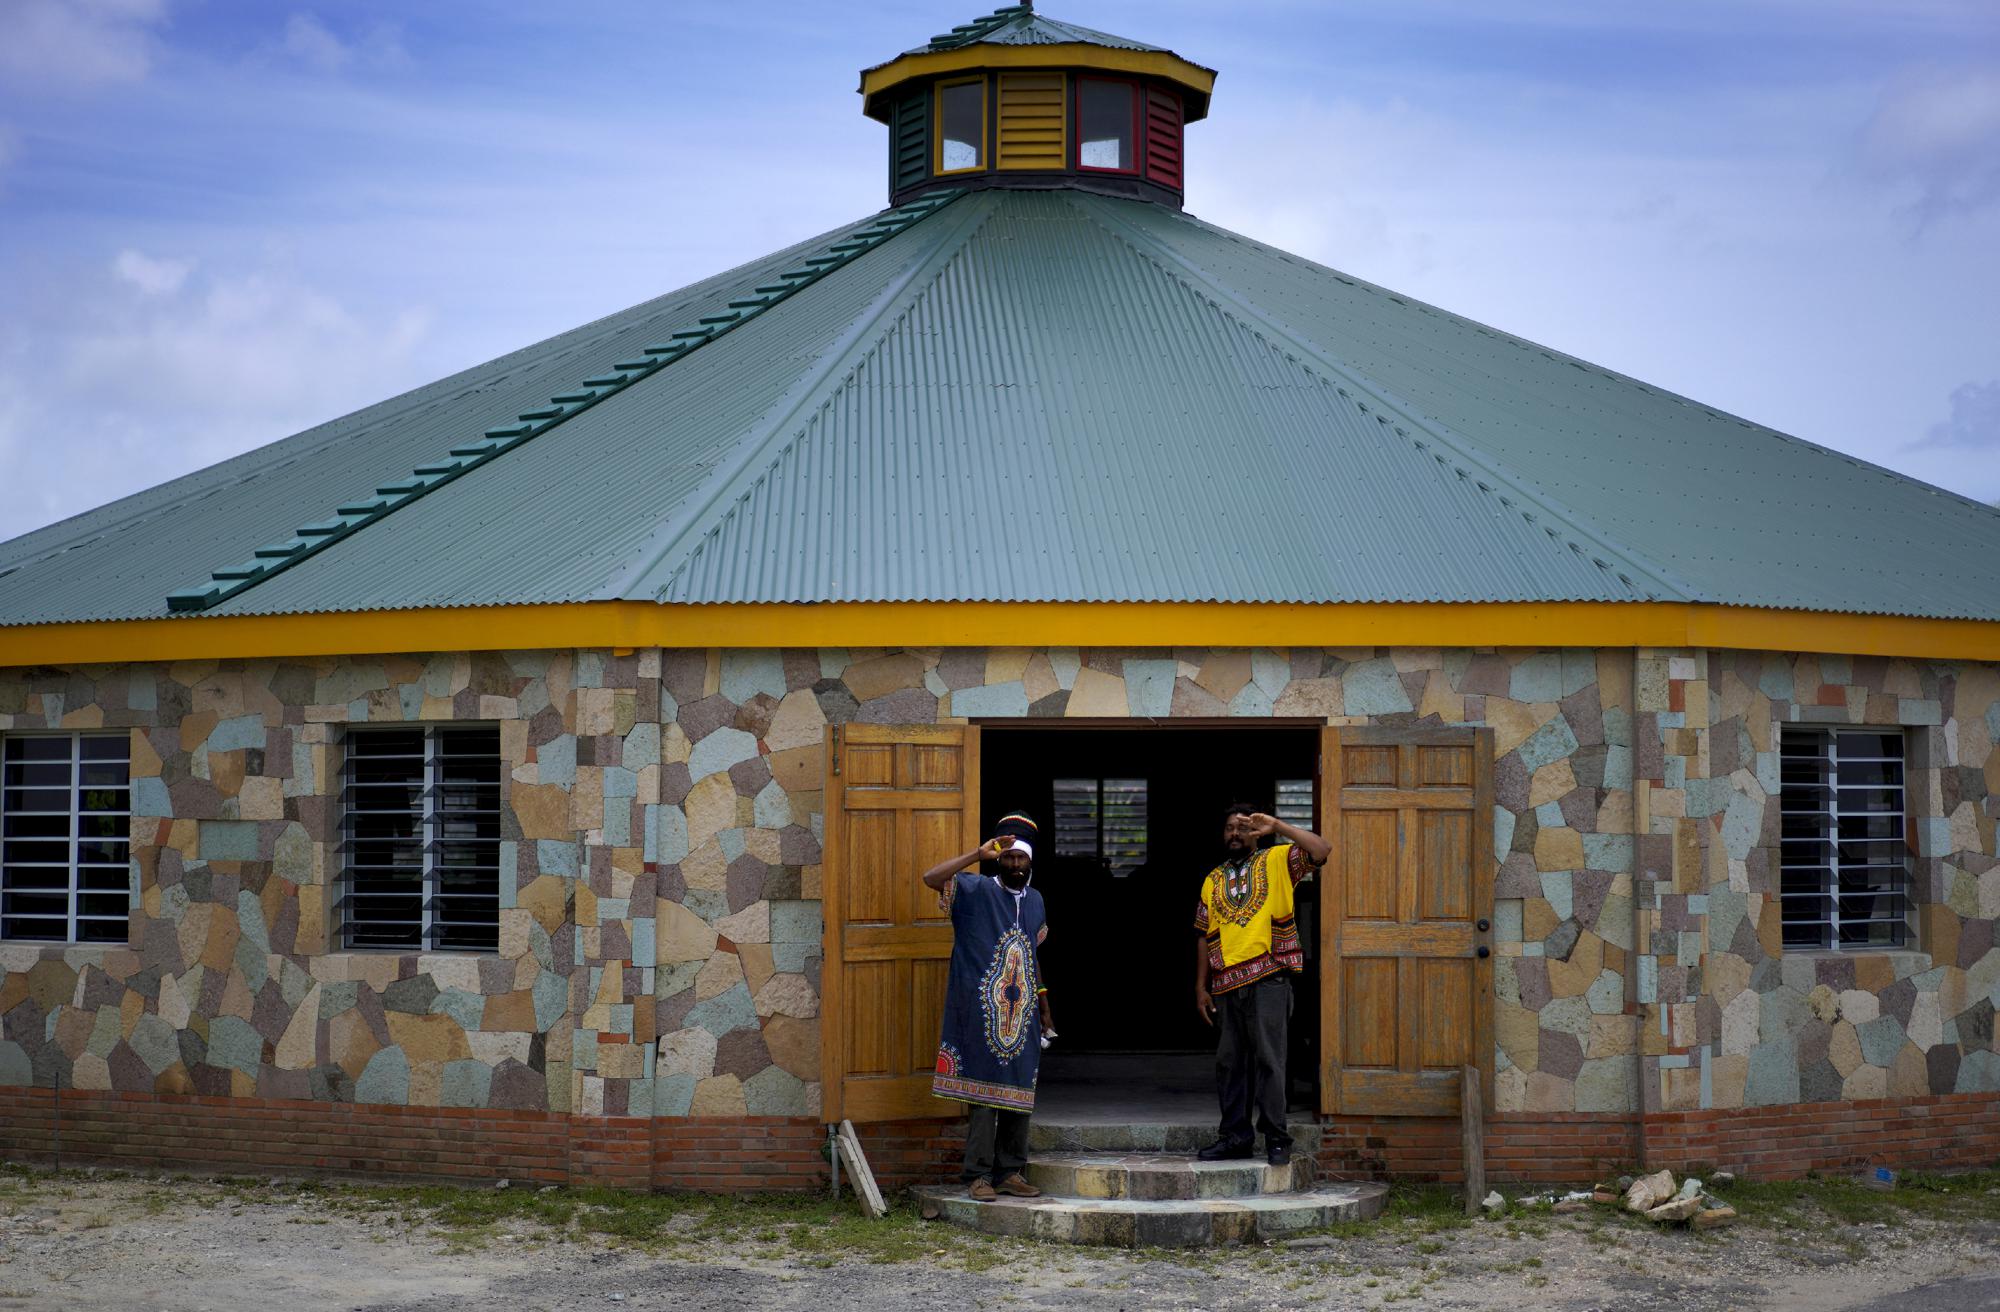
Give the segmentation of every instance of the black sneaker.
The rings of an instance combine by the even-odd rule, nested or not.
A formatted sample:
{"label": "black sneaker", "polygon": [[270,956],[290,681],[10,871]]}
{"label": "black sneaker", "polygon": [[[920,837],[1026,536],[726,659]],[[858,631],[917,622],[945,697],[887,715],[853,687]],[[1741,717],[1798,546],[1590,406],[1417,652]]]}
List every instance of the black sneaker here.
{"label": "black sneaker", "polygon": [[1281,1167],[1289,1165],[1292,1159],[1292,1151],[1290,1145],[1273,1144],[1268,1147],[1267,1154],[1268,1165],[1275,1167]]}
{"label": "black sneaker", "polygon": [[1252,1142],[1233,1143],[1225,1139],[1219,1139],[1200,1149],[1196,1155],[1199,1161],[1247,1160],[1253,1156],[1253,1146]]}

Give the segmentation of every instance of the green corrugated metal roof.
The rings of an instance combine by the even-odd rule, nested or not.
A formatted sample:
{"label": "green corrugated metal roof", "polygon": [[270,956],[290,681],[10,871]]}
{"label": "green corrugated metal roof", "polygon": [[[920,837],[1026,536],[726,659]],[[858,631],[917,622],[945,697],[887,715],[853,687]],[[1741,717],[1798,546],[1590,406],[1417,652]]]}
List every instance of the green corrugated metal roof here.
{"label": "green corrugated metal roof", "polygon": [[0,546],[0,624],[166,615],[167,595],[610,369],[802,266],[832,270],[696,349],[215,608],[213,614],[297,613],[634,598],[687,602],[886,600],[1237,601],[1677,600],[1843,612],[2000,619],[2000,513],[1419,303],[1156,205],[1069,191],[987,191],[968,195],[877,242],[872,219],[373,408]]}

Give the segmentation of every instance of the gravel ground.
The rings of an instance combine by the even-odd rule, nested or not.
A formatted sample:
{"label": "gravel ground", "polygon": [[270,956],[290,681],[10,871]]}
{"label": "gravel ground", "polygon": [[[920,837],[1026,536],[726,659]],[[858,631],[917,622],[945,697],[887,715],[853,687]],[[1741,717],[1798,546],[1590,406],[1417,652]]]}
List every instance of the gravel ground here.
{"label": "gravel ground", "polygon": [[2000,1223],[1905,1216],[1854,1223],[1809,1209],[1778,1228],[1756,1222],[1709,1233],[1659,1229],[1600,1210],[1562,1217],[1541,1210],[1462,1226],[1432,1202],[1390,1219],[1286,1247],[1191,1253],[1095,1251],[979,1238],[905,1214],[868,1224],[841,1207],[795,1200],[750,1203],[519,1190],[430,1190],[17,1173],[0,1176],[0,1310],[105,1308],[171,1312],[362,1309],[370,1312],[644,1308],[676,1311],[870,1308],[1253,1309],[1380,1307],[1617,1309],[1840,1308],[1955,1309],[1993,1306],[2000,1293]]}

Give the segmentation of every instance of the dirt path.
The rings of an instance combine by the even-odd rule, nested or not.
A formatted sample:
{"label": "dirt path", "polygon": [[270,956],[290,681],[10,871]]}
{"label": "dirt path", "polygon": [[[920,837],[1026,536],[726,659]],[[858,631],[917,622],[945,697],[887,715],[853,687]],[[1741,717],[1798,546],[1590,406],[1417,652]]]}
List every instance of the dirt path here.
{"label": "dirt path", "polygon": [[[284,1312],[607,1308],[708,1309],[1018,1308],[1097,1312],[1125,1309],[1449,1308],[1832,1309],[1885,1305],[1955,1307],[2000,1271],[2000,1190],[1967,1191],[1971,1218],[1863,1210],[1863,1219],[1803,1203],[1765,1222],[1707,1234],[1658,1230],[1601,1210],[1563,1217],[1539,1211],[1466,1225],[1434,1203],[1296,1246],[1195,1253],[1117,1253],[976,1238],[905,1214],[871,1225],[841,1207],[801,1200],[727,1202],[560,1191],[408,1189],[11,1173],[0,1177],[0,1311],[95,1308],[158,1312]],[[1959,1277],[1984,1277],[1911,1299],[1906,1290]]]}

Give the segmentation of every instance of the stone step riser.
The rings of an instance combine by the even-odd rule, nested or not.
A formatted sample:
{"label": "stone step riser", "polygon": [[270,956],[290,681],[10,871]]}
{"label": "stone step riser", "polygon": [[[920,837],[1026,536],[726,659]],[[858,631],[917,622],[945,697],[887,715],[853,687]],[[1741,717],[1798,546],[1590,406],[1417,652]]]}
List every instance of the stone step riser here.
{"label": "stone step riser", "polygon": [[1006,1200],[996,1203],[976,1203],[955,1191],[918,1191],[925,1202],[952,1223],[990,1235],[1109,1247],[1208,1247],[1272,1241],[1380,1215],[1387,1193],[1381,1186],[1363,1186],[1336,1193],[1299,1195],[1296,1204],[1280,1198],[1235,1202],[1220,1200],[1198,1203],[1095,1202],[1078,1199]]}
{"label": "stone step riser", "polygon": [[1078,1160],[1062,1158],[1031,1158],[1026,1171],[1028,1179],[1047,1194],[1093,1199],[1172,1200],[1236,1198],[1285,1194],[1309,1188],[1314,1177],[1312,1160],[1300,1154],[1287,1166],[1271,1167],[1261,1160],[1197,1164],[1191,1159]]}
{"label": "stone step riser", "polygon": [[[1054,1152],[1194,1153],[1216,1139],[1215,1124],[1048,1124],[1031,1120],[1030,1143],[1031,1151]],[[1321,1127],[1313,1121],[1292,1121],[1288,1126],[1296,1156],[1315,1157],[1321,1142]]]}

